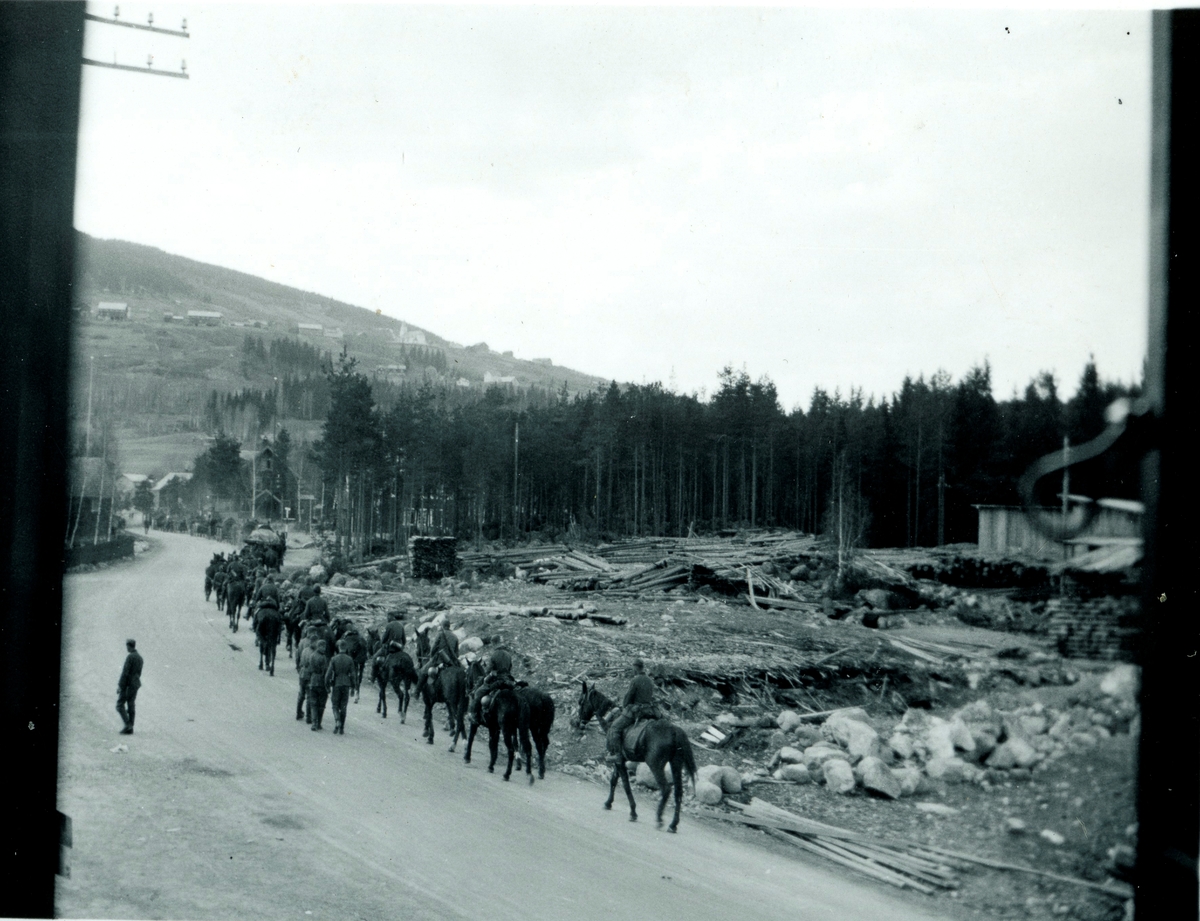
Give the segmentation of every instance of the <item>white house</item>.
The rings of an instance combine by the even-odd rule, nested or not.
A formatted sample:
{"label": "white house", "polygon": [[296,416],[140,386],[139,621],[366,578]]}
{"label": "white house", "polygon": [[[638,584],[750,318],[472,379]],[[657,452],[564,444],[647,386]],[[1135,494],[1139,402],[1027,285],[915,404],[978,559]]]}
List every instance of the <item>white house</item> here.
{"label": "white house", "polygon": [[222,317],[222,313],[215,311],[193,310],[188,310],[186,314],[187,321],[192,325],[199,325],[216,326],[220,324]]}
{"label": "white house", "polygon": [[321,324],[307,323],[297,323],[297,330],[298,334],[322,335],[323,331],[323,327]]}
{"label": "white house", "polygon": [[118,320],[126,320],[130,319],[130,311],[127,303],[109,302],[99,302],[96,313],[99,318]]}

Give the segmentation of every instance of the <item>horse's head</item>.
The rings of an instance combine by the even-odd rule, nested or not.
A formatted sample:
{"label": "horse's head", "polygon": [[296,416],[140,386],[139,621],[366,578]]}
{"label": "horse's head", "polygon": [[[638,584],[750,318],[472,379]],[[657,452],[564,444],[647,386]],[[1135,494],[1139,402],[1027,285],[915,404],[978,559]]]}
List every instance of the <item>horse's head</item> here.
{"label": "horse's head", "polygon": [[586,681],[583,681],[579,701],[579,708],[576,724],[578,728],[582,728],[594,717],[602,723],[605,715],[614,707],[614,703],[594,686],[589,687]]}

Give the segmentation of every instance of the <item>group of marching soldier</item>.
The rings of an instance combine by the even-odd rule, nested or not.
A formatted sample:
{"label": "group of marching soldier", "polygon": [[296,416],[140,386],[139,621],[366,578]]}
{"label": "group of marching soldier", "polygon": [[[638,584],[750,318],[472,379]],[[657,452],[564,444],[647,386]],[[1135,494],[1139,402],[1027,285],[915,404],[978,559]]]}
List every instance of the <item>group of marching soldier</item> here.
{"label": "group of marching soldier", "polygon": [[[252,544],[242,550],[214,556],[205,571],[204,591],[207,602],[215,592],[217,608],[228,614],[231,631],[238,631],[243,603],[255,634],[260,655],[259,668],[274,676],[276,646],[285,638],[288,655],[294,659],[299,682],[295,719],[304,719],[314,731],[321,731],[326,704],[332,703],[336,734],[344,734],[349,696],[360,688],[369,653],[377,658],[373,668],[386,670],[393,666],[393,658],[407,658],[407,638],[402,614],[393,611],[373,649],[348,620],[331,621],[329,607],[313,577],[305,575],[292,582],[283,582],[276,556],[274,572]],[[436,630],[425,628],[417,637],[418,656],[417,693],[443,667],[459,664],[458,639],[444,622]],[[480,702],[489,691],[514,687],[511,655],[498,648],[489,655],[489,669],[472,693],[469,712],[473,721],[481,721]]]}

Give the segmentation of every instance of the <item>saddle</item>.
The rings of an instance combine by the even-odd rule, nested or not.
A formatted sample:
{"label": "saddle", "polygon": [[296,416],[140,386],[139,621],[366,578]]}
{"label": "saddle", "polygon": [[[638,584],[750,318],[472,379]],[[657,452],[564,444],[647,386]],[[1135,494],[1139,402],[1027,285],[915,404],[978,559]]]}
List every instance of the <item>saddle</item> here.
{"label": "saddle", "polygon": [[623,753],[627,761],[634,760],[639,749],[645,732],[650,723],[655,720],[649,718],[642,718],[624,730],[622,739]]}

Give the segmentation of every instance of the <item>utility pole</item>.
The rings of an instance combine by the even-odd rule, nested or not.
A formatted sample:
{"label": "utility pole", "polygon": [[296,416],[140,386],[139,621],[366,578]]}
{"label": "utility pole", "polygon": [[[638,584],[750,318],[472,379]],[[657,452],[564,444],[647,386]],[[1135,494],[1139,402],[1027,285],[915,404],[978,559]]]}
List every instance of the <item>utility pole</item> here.
{"label": "utility pole", "polygon": [[86,428],[85,449],[85,456],[88,456],[90,452],[90,440],[91,432],[90,428],[92,411],[92,400],[95,356],[93,354],[90,358],[89,384]]}
{"label": "utility pole", "polygon": [[513,530],[513,538],[515,542],[518,538],[519,496],[519,470],[518,466],[519,456],[519,422],[516,422],[514,433],[514,485]]}
{"label": "utility pole", "polygon": [[944,471],[939,473],[938,490],[938,546],[941,547],[945,545],[944,526],[944,492],[946,485]]}
{"label": "utility pole", "polygon": [[[1064,533],[1067,527],[1067,521],[1069,510],[1069,495],[1070,479],[1069,475],[1070,453],[1070,447],[1069,436],[1064,435],[1063,440],[1063,457],[1064,463],[1063,472],[1061,506],[1062,522]],[[1064,546],[1064,556],[1065,554],[1065,544]]]}
{"label": "utility pole", "polygon": [[[107,25],[123,27],[143,31],[187,39],[191,37],[187,29],[187,19],[183,19],[180,31],[153,26],[154,19],[153,14],[149,12],[146,25],[121,20],[119,6],[114,9],[113,18],[106,18],[90,13],[84,13],[84,19]],[[153,69],[153,54],[148,54],[146,67],[135,66],[117,63],[115,51],[111,63],[81,57],[81,63],[88,65],[152,75],[184,79],[188,79],[186,60],[181,60],[179,73]]]}

